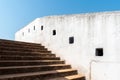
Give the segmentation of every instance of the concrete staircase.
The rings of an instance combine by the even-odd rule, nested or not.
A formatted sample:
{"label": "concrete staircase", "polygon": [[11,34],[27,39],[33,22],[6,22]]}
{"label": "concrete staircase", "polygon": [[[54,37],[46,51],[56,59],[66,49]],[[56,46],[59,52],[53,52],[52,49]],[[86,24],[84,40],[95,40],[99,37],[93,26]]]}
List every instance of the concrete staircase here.
{"label": "concrete staircase", "polygon": [[65,61],[59,59],[61,58],[57,57],[56,56],[56,55],[51,53],[51,51],[48,51],[45,47],[40,44],[31,43],[21,42],[16,41],[4,40],[0,39],[0,80],[85,80],[85,79],[84,75],[79,74],[78,75],[77,70],[72,69],[70,65],[69,64],[65,64]]}

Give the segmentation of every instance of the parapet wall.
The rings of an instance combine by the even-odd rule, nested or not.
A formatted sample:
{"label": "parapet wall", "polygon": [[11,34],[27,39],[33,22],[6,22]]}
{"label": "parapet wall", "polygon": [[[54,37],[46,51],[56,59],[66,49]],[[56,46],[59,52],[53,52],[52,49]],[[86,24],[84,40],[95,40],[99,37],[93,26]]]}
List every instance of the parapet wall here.
{"label": "parapet wall", "polygon": [[[107,63],[111,63],[110,65],[114,62],[116,63],[120,61],[120,16],[120,12],[106,12],[102,13],[99,13],[71,15],[55,16],[51,16],[40,18],[38,18],[26,26],[22,29],[15,33],[15,40],[30,42],[40,43],[47,47],[49,49],[54,53],[61,57],[64,61],[65,58],[66,62],[66,63],[71,64],[73,68],[77,69],[81,73],[85,74],[87,78],[87,80],[105,80],[110,77],[108,76],[114,75],[112,74],[106,73],[107,77],[104,75],[100,76],[100,78],[97,76],[101,74],[99,71],[91,72],[97,69],[100,69],[101,67],[102,66]],[[93,63],[105,63],[98,66],[94,66],[95,64]],[[103,71],[106,69],[106,66],[103,67],[105,68],[100,70]],[[119,69],[120,69],[120,68],[116,67],[113,67]],[[105,72],[101,73],[103,74]]]}

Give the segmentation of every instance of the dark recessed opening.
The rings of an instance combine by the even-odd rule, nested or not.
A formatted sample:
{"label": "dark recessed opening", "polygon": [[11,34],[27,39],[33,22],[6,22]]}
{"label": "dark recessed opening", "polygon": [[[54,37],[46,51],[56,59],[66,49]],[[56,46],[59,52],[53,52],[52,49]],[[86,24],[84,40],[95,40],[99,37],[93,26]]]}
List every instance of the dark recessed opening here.
{"label": "dark recessed opening", "polygon": [[28,32],[30,32],[30,29],[28,29]]}
{"label": "dark recessed opening", "polygon": [[69,44],[73,44],[74,42],[74,37],[69,37]]}
{"label": "dark recessed opening", "polygon": [[56,30],[53,30],[53,35],[56,35]]}
{"label": "dark recessed opening", "polygon": [[35,27],[34,25],[34,29],[35,31]]}
{"label": "dark recessed opening", "polygon": [[43,30],[43,24],[41,27],[41,30]]}
{"label": "dark recessed opening", "polygon": [[103,56],[103,48],[96,48],[96,52],[95,55],[98,56]]}

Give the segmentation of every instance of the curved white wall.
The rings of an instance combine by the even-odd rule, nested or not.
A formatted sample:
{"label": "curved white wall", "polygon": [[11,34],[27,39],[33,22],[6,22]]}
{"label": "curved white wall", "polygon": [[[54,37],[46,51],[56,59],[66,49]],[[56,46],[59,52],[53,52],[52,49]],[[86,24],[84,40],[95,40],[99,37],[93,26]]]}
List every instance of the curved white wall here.
{"label": "curved white wall", "polygon": [[[119,57],[120,57],[120,12],[106,12],[102,13],[85,14],[75,15],[71,15],[55,16],[51,16],[40,18],[38,18],[31,23],[26,26],[22,29],[15,33],[15,40],[31,42],[40,43],[47,47],[49,49],[54,53],[61,57],[61,58],[66,60],[66,64],[67,63],[71,64],[73,68],[77,69],[81,73],[85,74],[88,80],[100,80],[98,76],[98,75],[102,74],[98,71],[100,70],[93,72],[90,72],[95,70],[93,69],[98,69],[102,66],[109,62],[109,63],[118,62],[120,61]],[[95,56],[95,49],[97,48],[103,48],[104,53],[103,56]],[[74,37],[74,44],[69,44],[69,37],[73,37],[72,36]],[[52,33],[53,30],[56,30],[56,35],[53,36]],[[102,78],[103,76],[102,80],[105,80],[109,77],[105,78],[107,77],[103,75]],[[100,65],[96,67],[94,63],[100,63]],[[110,74],[106,73],[106,75],[112,75],[110,72]],[[43,30],[41,30],[41,26],[43,26]],[[28,32],[28,29],[30,29],[30,32]],[[112,78],[108,80],[113,80]],[[35,29],[34,31],[34,27],[35,25]],[[103,69],[103,71],[104,71],[103,67],[101,70]],[[103,64],[101,64],[101,63],[105,63]],[[103,74],[105,72],[101,73]],[[23,34],[24,31],[24,36]],[[111,69],[114,67],[110,68]]]}

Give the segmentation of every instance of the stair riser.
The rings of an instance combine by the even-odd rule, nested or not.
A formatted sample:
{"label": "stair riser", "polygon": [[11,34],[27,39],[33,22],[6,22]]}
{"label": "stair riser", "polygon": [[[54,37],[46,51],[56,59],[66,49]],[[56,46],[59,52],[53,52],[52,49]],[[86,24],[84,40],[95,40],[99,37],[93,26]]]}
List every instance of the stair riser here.
{"label": "stair riser", "polygon": [[0,50],[0,55],[9,54],[17,54],[15,55],[20,54],[52,54],[49,52],[43,52],[45,51],[41,52],[34,52],[30,51],[32,52],[22,51],[4,51]]}
{"label": "stair riser", "polygon": [[0,39],[0,43],[3,44],[16,45],[20,45],[33,46],[41,46],[41,44],[30,43],[26,42],[17,42],[19,41],[15,42],[15,41],[3,40]]}
{"label": "stair riser", "polygon": [[0,75],[9,74],[22,73],[32,72],[45,71],[53,70],[57,70],[60,69],[58,70],[65,69],[70,69],[72,67],[69,65],[65,65],[67,66],[51,66],[43,67],[39,67],[25,68],[19,68],[5,69],[0,69]]}
{"label": "stair riser", "polygon": [[38,56],[34,57],[36,56],[30,57],[25,56],[27,57],[22,57],[18,56],[20,57],[16,56],[18,57],[6,56],[2,56],[1,55],[0,60],[60,60],[60,58],[58,57],[36,57]]}
{"label": "stair riser", "polygon": [[23,47],[36,48],[41,48],[39,47],[44,48],[44,46],[40,45],[39,46],[37,45],[38,46],[32,45],[28,45],[22,44],[18,44],[10,43],[12,44],[6,43],[4,43],[0,42],[1,47],[2,46],[13,47],[18,47],[22,48]]}
{"label": "stair riser", "polygon": [[23,45],[19,44],[15,44],[11,43],[13,44],[5,43],[1,43],[2,46],[8,46],[19,47],[23,47],[21,46],[25,47],[29,47],[40,48],[44,48],[44,46],[38,45],[40,46],[32,45],[27,45],[21,44]]}
{"label": "stair riser", "polygon": [[17,46],[13,45],[4,45],[0,44],[1,45],[0,48],[12,48],[25,49],[47,49],[43,46],[39,47],[31,46],[26,46],[22,45],[24,46],[16,45]]}
{"label": "stair riser", "polygon": [[8,43],[4,43],[0,42],[2,46],[10,46],[21,47],[19,46],[28,47],[33,47],[37,48],[39,47],[43,47],[45,46],[37,45],[32,44],[34,45],[30,44],[32,45],[20,44]]}
{"label": "stair riser", "polygon": [[44,46],[40,46],[28,45],[21,45],[9,44],[0,43],[1,46],[6,47],[11,47],[24,48],[28,48],[35,49],[42,48],[46,48]]}
{"label": "stair riser", "polygon": [[56,62],[0,62],[0,67],[11,66],[23,66],[36,65],[45,65],[58,64],[64,64],[66,62],[62,61],[58,61]]}
{"label": "stair riser", "polygon": [[16,77],[5,79],[0,79],[1,80],[47,80],[51,78],[61,77],[64,76],[73,75],[77,74],[77,71],[75,70],[73,71],[63,72],[53,73],[41,75],[34,75],[23,77],[18,77],[14,78]]}
{"label": "stair riser", "polygon": [[36,56],[34,57],[38,56],[45,57],[43,56],[50,57],[52,57],[50,56],[55,57],[55,54],[51,54],[47,53],[43,54],[45,53],[39,54],[29,53],[23,54],[25,53],[19,53],[15,52],[17,53],[0,53],[1,55],[12,56],[12,55],[17,56]]}
{"label": "stair riser", "polygon": [[30,51],[35,52],[50,52],[52,51],[48,51],[45,49],[28,49],[16,48],[0,48],[1,51],[23,51],[32,52]]}

